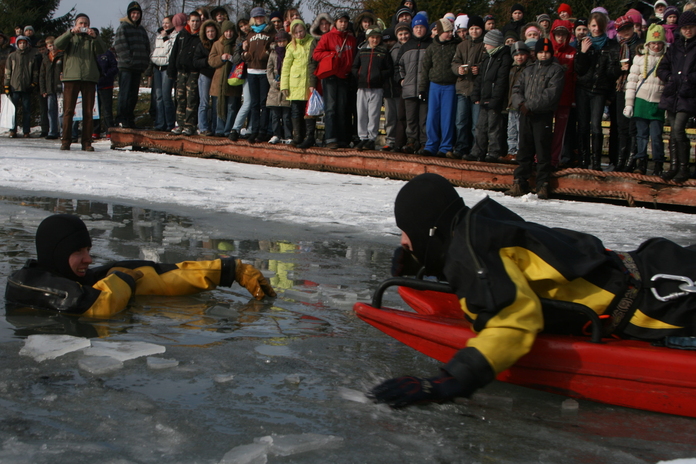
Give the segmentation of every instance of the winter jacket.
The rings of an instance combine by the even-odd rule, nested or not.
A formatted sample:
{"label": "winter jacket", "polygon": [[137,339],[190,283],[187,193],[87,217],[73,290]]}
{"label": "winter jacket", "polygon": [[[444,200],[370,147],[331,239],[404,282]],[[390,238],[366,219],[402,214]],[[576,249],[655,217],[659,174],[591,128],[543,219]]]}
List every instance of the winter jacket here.
{"label": "winter jacket", "polygon": [[664,57],[658,67],[657,75],[665,84],[659,107],[661,109],[673,112],[684,112],[692,114],[696,113],[696,36],[688,41],[681,38],[673,43],[667,50]]}
{"label": "winter jacket", "polygon": [[196,48],[200,42],[199,33],[192,33],[188,25],[178,33],[173,46],[167,69],[167,73],[171,80],[176,80],[178,73],[185,73],[196,72],[194,61],[194,56]]}
{"label": "winter jacket", "polygon": [[[290,107],[290,101],[286,99],[284,95],[281,91],[280,81],[281,77],[277,70],[277,62],[278,58],[275,48],[269,56],[267,68],[267,78],[270,84],[266,102],[266,106],[271,107]],[[283,69],[286,65],[288,63],[284,60]],[[286,51],[286,59],[287,57],[287,49]]]}
{"label": "winter jacket", "polygon": [[60,78],[62,72],[64,55],[62,51],[57,51],[52,60],[47,52],[44,56],[41,65],[39,81],[40,94],[55,94],[62,93],[62,84]]}
{"label": "winter jacket", "polygon": [[143,72],[148,68],[150,61],[150,41],[146,31],[139,23],[133,23],[129,18],[125,17],[120,20],[120,24],[116,32],[114,40],[114,47],[118,60],[118,64],[119,70],[138,72]]}
{"label": "winter jacket", "polygon": [[482,109],[490,109],[499,112],[503,110],[507,105],[508,85],[509,74],[512,62],[509,46],[503,46],[492,56],[488,53],[484,53],[484,58],[479,67],[479,74],[475,81],[474,89],[471,96],[472,102],[480,102]]}
{"label": "winter jacket", "polygon": [[[646,280],[656,274],[693,275],[696,250],[681,247],[665,239],[650,239],[633,252],[618,254],[606,249],[599,239],[591,235],[566,229],[551,228],[526,221],[488,197],[468,210],[459,213],[460,221],[454,224],[443,273],[457,294],[465,316],[472,324],[477,336],[467,341],[467,347],[457,352],[444,368],[471,391],[488,383],[530,350],[538,333],[545,327],[560,326],[562,330],[578,332],[585,321],[577,321],[566,311],[554,312],[552,305],[542,314],[540,298],[584,304],[599,315],[610,314],[608,330],[623,336],[651,340],[661,339],[668,335],[690,336],[696,331],[694,324],[694,297],[687,297],[665,302],[658,301],[647,288],[639,288],[634,294],[631,285],[640,285],[640,275]],[[656,288],[661,294],[669,293],[668,281]]]}
{"label": "winter jacket", "polygon": [[565,74],[565,70],[554,57],[544,62],[538,60],[524,70],[521,77],[513,87],[512,104],[512,108],[519,109],[521,104],[524,103],[526,108],[534,114],[555,112],[557,108],[562,95],[564,84]]}
{"label": "winter jacket", "polygon": [[100,71],[100,77],[97,86],[98,90],[105,89],[109,89],[114,87],[115,78],[118,73],[118,63],[115,56],[111,50],[108,50],[97,57],[97,61]]}
{"label": "winter jacket", "polygon": [[[208,57],[208,63],[215,71],[211,81],[210,92],[211,96],[219,97],[221,90],[221,75],[223,72],[227,78],[233,65],[226,66],[227,62],[223,61],[221,57],[224,53],[224,45],[223,43],[224,37],[222,37],[213,44]],[[226,96],[230,96],[241,97],[243,88],[243,86],[232,86],[226,85]],[[234,49],[235,45],[233,43],[232,48]]]}
{"label": "winter jacket", "polygon": [[401,97],[401,88],[397,74],[396,63],[400,50],[402,44],[398,42],[388,51],[392,61],[392,73],[384,84],[383,89],[383,98],[397,98]]}
{"label": "winter jacket", "polygon": [[634,112],[633,116],[645,119],[651,119],[664,120],[664,110],[659,110],[659,105],[665,85],[657,75],[657,66],[663,58],[665,51],[658,54],[652,54],[646,47],[639,49],[639,53],[644,53],[648,52],[648,54],[639,54],[634,58],[627,81],[625,97],[625,105],[634,107]]}
{"label": "winter jacket", "polygon": [[385,47],[378,46],[374,48],[366,47],[358,49],[353,63],[352,72],[358,83],[358,88],[383,88],[393,75],[393,66],[391,57]]}
{"label": "winter jacket", "polygon": [[194,52],[193,63],[195,69],[201,74],[209,78],[212,78],[216,70],[208,64],[208,60],[210,51],[214,42],[212,42],[207,38],[205,30],[208,25],[215,25],[218,29],[218,36],[216,40],[219,39],[220,34],[219,27],[215,21],[209,20],[203,23],[199,30],[199,41]]}
{"label": "winter jacket", "polygon": [[315,38],[317,42],[320,40],[323,35],[320,29],[320,24],[323,19],[329,22],[330,26],[330,31],[333,27],[334,22],[333,19],[329,14],[325,13],[320,13],[322,14],[317,15],[312,24],[308,32]]}
{"label": "winter jacket", "polygon": [[[125,309],[131,297],[135,295],[185,295],[213,289],[217,286],[229,286],[234,282],[235,270],[235,261],[231,258],[210,261],[190,261],[173,264],[156,263],[149,261],[124,261],[88,270],[85,280],[90,283],[85,285],[39,267],[36,260],[29,260],[22,269],[14,273],[8,278],[5,297],[9,303],[57,312],[97,318],[107,318]],[[108,271],[116,267],[138,270],[145,275],[136,282],[131,276],[123,272],[117,271],[107,276]]]}
{"label": "winter jacket", "polygon": [[13,91],[28,92],[39,85],[39,69],[36,58],[38,53],[33,47],[29,47],[24,50],[18,50],[10,54],[7,60],[5,69],[4,86],[10,86]]}
{"label": "winter jacket", "polygon": [[457,44],[453,39],[446,42],[441,42],[439,37],[435,37],[431,45],[427,48],[422,60],[420,72],[423,74],[419,79],[419,93],[423,94],[427,93],[430,83],[442,85],[454,85],[458,79],[451,71],[451,64],[456,52]]}
{"label": "winter jacket", "polygon": [[107,51],[106,46],[100,37],[94,38],[86,34],[79,33],[74,35],[70,30],[56,39],[54,44],[57,49],[63,50],[64,54],[63,74],[62,81],[84,81],[97,83],[100,76],[100,71],[97,62],[97,57]]}
{"label": "winter jacket", "polygon": [[347,32],[340,32],[334,28],[321,37],[313,53],[313,58],[317,63],[318,67],[323,59],[331,59],[331,57],[338,55],[338,60],[332,75],[342,79],[346,79],[350,76],[354,58],[356,51],[356,38]]}
{"label": "winter jacket", "polygon": [[309,99],[309,88],[317,86],[317,79],[314,73],[316,66],[316,61],[312,58],[317,42],[315,38],[310,35],[306,35],[304,39],[289,43],[286,48],[286,54],[281,75],[281,90],[290,90],[289,100],[305,101]]}
{"label": "winter jacket", "polygon": [[[469,36],[457,46],[456,52],[451,64],[452,71],[457,77],[456,88],[457,94],[469,96],[472,94],[476,77],[471,71],[471,67],[480,65],[486,53],[483,42],[483,35],[476,39],[473,39]],[[469,73],[462,75],[458,74],[460,65],[468,65]]]}
{"label": "winter jacket", "polygon": [[510,20],[501,30],[503,37],[508,31],[512,31],[516,33],[516,35],[522,39],[521,30],[524,25],[528,23],[524,18],[519,21],[514,21]]}
{"label": "winter jacket", "polygon": [[[629,70],[625,71],[621,71],[617,80],[616,90],[620,92],[625,92],[625,87],[628,76],[630,72],[630,66],[633,62],[633,60],[637,53],[638,48],[644,44],[644,40],[634,33],[632,37],[625,42],[628,46],[629,52],[628,51],[629,66]],[[620,58],[625,58],[624,56],[620,56]]]}
{"label": "winter jacket", "polygon": [[268,25],[262,32],[256,33],[252,31],[247,39],[248,45],[247,51],[242,53],[242,58],[247,64],[247,69],[260,70],[266,70],[271,49],[271,44],[273,43],[276,31],[273,25]]}
{"label": "winter jacket", "polygon": [[[420,80],[422,76],[420,72],[426,50],[432,42],[432,39],[427,33],[425,37],[419,38],[412,36],[410,40],[402,45],[397,63],[397,68],[396,75],[398,80],[403,81],[401,84],[402,90],[402,98],[418,98],[419,90],[421,86]],[[427,87],[427,81],[424,85]]]}
{"label": "winter jacket", "polygon": [[507,109],[512,109],[517,110],[518,108],[512,106],[512,101],[513,87],[518,81],[521,76],[524,69],[532,64],[529,58],[523,65],[517,65],[513,58],[513,63],[510,69],[508,84],[509,89],[508,94],[508,100]]}
{"label": "winter jacket", "polygon": [[[555,39],[555,35],[551,34],[550,38],[554,48],[554,56],[558,61],[566,69],[565,76],[563,93],[559,105],[561,107],[571,107],[575,102],[575,90],[577,75],[575,71],[575,59],[577,51],[569,42],[561,46]],[[552,31],[558,26],[563,26],[571,32],[573,29],[573,25],[570,21],[564,20],[556,20],[553,22]]]}
{"label": "winter jacket", "polygon": [[166,68],[169,62],[169,59],[176,36],[177,32],[173,28],[165,32],[165,35],[162,35],[160,30],[155,40],[155,47],[151,56],[151,62],[160,69]]}
{"label": "winter jacket", "polygon": [[620,74],[620,69],[619,54],[620,48],[618,42],[607,38],[607,42],[601,50],[597,50],[592,46],[585,54],[579,47],[575,59],[575,70],[577,74],[576,87],[578,87],[596,94],[602,94],[608,97],[615,93],[616,81]]}

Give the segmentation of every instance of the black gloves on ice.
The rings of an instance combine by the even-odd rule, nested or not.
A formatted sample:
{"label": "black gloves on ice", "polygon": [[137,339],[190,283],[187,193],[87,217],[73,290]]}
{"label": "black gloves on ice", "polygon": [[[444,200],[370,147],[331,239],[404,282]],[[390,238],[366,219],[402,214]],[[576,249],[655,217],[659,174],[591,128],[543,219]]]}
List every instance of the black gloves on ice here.
{"label": "black gloves on ice", "polygon": [[400,276],[416,276],[422,266],[417,260],[411,251],[401,246],[395,249],[392,259],[391,275],[395,277]]}
{"label": "black gloves on ice", "polygon": [[423,378],[407,376],[388,380],[373,388],[368,394],[376,403],[384,403],[393,408],[402,408],[410,405],[434,402],[443,402],[451,400],[456,397],[465,395],[465,388],[453,377],[443,371],[439,376],[428,378]]}

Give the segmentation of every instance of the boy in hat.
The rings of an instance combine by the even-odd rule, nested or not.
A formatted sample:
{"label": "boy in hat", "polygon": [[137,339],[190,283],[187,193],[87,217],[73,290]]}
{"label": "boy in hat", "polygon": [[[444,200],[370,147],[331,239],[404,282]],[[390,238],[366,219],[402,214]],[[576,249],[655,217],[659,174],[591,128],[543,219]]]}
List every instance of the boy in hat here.
{"label": "boy in hat", "polygon": [[567,4],[565,3],[561,3],[558,8],[557,11],[558,15],[561,20],[564,20],[569,21],[572,16],[572,11],[571,7]]}
{"label": "boy in hat", "polygon": [[85,224],[77,215],[57,214],[43,219],[36,232],[37,259],[30,259],[21,270],[15,272],[8,278],[5,298],[10,303],[51,311],[94,318],[107,318],[124,310],[133,295],[185,295],[213,289],[218,286],[231,286],[235,280],[246,288],[256,299],[261,300],[267,295],[273,297],[277,295],[260,271],[238,259],[226,258],[209,261],[190,261],[174,264],[157,263],[149,261],[122,261],[90,269],[92,240]]}
{"label": "boy in hat", "polygon": [[503,146],[505,134],[503,111],[507,105],[508,85],[509,74],[512,63],[512,57],[508,47],[504,45],[502,33],[496,29],[485,34],[483,41],[486,52],[479,67],[482,71],[475,83],[472,99],[475,103],[480,104],[480,112],[476,129],[476,142],[470,155],[467,159],[492,162],[497,162],[503,154]]}
{"label": "boy in hat", "polygon": [[23,118],[22,124],[24,138],[29,138],[31,129],[31,92],[38,87],[39,77],[39,67],[36,59],[37,51],[32,47],[28,37],[21,35],[16,40],[17,50],[9,55],[6,63],[4,77],[4,91],[12,100],[15,106],[15,126],[9,131],[9,137],[13,138],[17,137],[17,127],[19,120],[18,116],[20,105],[22,106]]}
{"label": "boy in hat", "polygon": [[519,3],[515,3],[511,8],[511,18],[510,22],[503,27],[501,31],[504,35],[508,30],[513,30],[520,36],[521,29],[525,22],[524,18],[525,12],[524,6]]}
{"label": "boy in hat", "polygon": [[393,65],[391,56],[386,48],[381,46],[382,34],[380,29],[376,26],[371,26],[365,32],[367,46],[360,48],[356,54],[352,67],[352,73],[357,82],[357,102],[358,134],[360,141],[357,145],[357,150],[374,150],[376,137],[378,136],[383,93],[383,87],[393,75]]}
{"label": "boy in hat", "polygon": [[549,199],[549,181],[551,170],[551,144],[553,136],[553,118],[563,91],[565,70],[554,57],[553,45],[550,39],[542,38],[537,43],[535,49],[537,59],[535,63],[524,70],[520,79],[513,87],[512,106],[520,110],[520,144],[517,160],[519,165],[515,170],[513,187],[505,193],[511,196],[521,196],[529,192],[528,180],[531,176],[535,153],[537,160],[536,191],[539,199]]}
{"label": "boy in hat", "polygon": [[520,113],[518,108],[512,105],[512,97],[513,87],[518,81],[529,62],[530,50],[528,46],[522,41],[516,41],[510,48],[511,54],[513,58],[513,63],[510,72],[509,81],[508,104],[506,109],[508,113],[507,136],[508,155],[506,159],[514,160],[517,155],[519,143],[519,127]]}

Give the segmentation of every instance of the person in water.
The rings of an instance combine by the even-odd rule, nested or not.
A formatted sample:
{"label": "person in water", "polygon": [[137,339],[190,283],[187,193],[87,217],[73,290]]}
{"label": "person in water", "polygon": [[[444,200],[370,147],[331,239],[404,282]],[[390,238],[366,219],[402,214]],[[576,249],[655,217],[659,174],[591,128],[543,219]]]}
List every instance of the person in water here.
{"label": "person in water", "polygon": [[373,388],[369,394],[374,400],[397,408],[416,403],[439,402],[467,396],[489,383],[531,349],[537,334],[546,327],[577,334],[585,322],[566,314],[552,311],[543,313],[540,298],[584,305],[604,317],[603,334],[652,341],[662,340],[669,336],[690,337],[696,335],[696,286],[687,283],[696,278],[696,246],[683,247],[663,238],[653,238],[643,242],[636,251],[622,252],[607,250],[599,239],[592,235],[567,229],[551,228],[527,221],[488,197],[469,208],[446,178],[430,173],[416,176],[400,190],[395,203],[396,224],[402,232],[401,245],[395,254],[392,274],[397,275],[416,275],[422,267],[425,274],[448,282],[458,297],[462,311],[476,333],[442,368],[439,375],[428,378],[406,376],[388,380]]}
{"label": "person in water", "polygon": [[259,270],[234,258],[226,258],[209,261],[188,261],[175,264],[168,264],[137,260],[117,262],[93,268],[90,252],[92,244],[90,235],[84,222],[77,216],[65,214],[56,214],[48,217],[41,222],[36,233],[37,260],[31,259],[23,267],[8,278],[5,298],[10,303],[64,313],[96,318],[107,318],[125,309],[131,297],[135,295],[185,295],[213,289],[219,286],[231,286],[235,281],[246,288],[256,299],[261,300],[266,296],[275,297],[276,293]]}

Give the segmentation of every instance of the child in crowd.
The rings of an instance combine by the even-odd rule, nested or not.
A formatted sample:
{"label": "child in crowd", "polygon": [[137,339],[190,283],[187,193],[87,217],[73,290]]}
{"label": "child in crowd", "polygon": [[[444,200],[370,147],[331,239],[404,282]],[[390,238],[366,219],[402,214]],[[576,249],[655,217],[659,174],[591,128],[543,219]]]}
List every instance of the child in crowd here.
{"label": "child in crowd", "polygon": [[[385,134],[385,143],[380,150],[387,151],[402,147],[405,143],[405,134],[402,122],[398,117],[398,108],[401,101],[401,90],[394,79],[393,64],[400,48],[400,44],[397,39],[395,28],[387,28],[382,35],[382,45],[388,52],[392,60],[392,74],[384,82],[383,90],[384,104],[384,112],[385,122],[384,126]],[[395,141],[398,137],[400,142]]]}
{"label": "child in crowd", "polygon": [[41,95],[47,99],[48,107],[49,130],[46,138],[52,140],[60,138],[60,125],[58,109],[58,95],[62,93],[62,83],[60,78],[62,73],[63,63],[63,52],[56,49],[54,44],[55,38],[51,36],[45,39],[47,52],[43,57],[40,72],[39,85]]}
{"label": "child in crowd", "polygon": [[679,9],[674,6],[670,6],[665,9],[663,17],[664,17],[664,24],[662,24],[665,34],[666,43],[669,44],[673,43],[679,34],[679,29],[677,24],[679,16]]}
{"label": "child in crowd", "polygon": [[372,26],[365,31],[367,45],[359,49],[355,57],[352,68],[352,72],[358,84],[357,99],[358,134],[360,141],[356,148],[360,150],[375,150],[375,141],[379,131],[379,127],[383,93],[383,87],[388,79],[392,79],[393,67],[391,56],[387,50],[381,46],[382,33],[378,27]]}
{"label": "child in crowd", "polygon": [[5,65],[4,88],[5,93],[11,98],[15,106],[15,126],[10,130],[9,137],[17,138],[17,125],[19,121],[18,114],[21,106],[23,117],[22,122],[24,138],[30,138],[31,122],[31,92],[38,86],[39,78],[39,67],[36,60],[37,52],[31,45],[28,37],[21,35],[16,40],[17,51],[10,54]]}
{"label": "child in crowd", "polygon": [[571,7],[567,4],[565,3],[561,3],[558,8],[557,11],[558,15],[561,20],[569,21],[572,16],[572,11]]}
{"label": "child in crowd", "polygon": [[654,167],[652,175],[662,175],[664,158],[663,129],[665,118],[665,112],[658,107],[664,88],[664,84],[657,75],[657,67],[664,55],[666,47],[666,39],[663,25],[653,24],[649,27],[645,45],[639,49],[639,54],[634,58],[626,86],[625,99],[626,105],[623,111],[624,116],[635,121],[637,132],[637,152],[635,156],[635,173],[645,174],[647,170],[647,156],[648,138],[651,138]]}
{"label": "child in crowd", "polygon": [[290,35],[283,29],[275,33],[275,47],[271,52],[268,60],[267,69],[267,77],[269,84],[269,90],[266,105],[270,110],[271,125],[273,135],[269,141],[272,144],[277,144],[281,142],[290,143],[292,136],[292,129],[290,103],[281,91],[280,87],[281,75],[286,54],[286,47],[290,39]]}
{"label": "child in crowd", "polygon": [[522,41],[518,41],[511,46],[511,54],[513,58],[513,63],[510,72],[509,79],[508,108],[507,106],[508,115],[507,136],[508,154],[508,158],[515,159],[518,151],[519,137],[519,122],[520,114],[519,109],[512,106],[512,93],[513,87],[518,81],[527,65],[530,51],[526,44]]}
{"label": "child in crowd", "polygon": [[[555,126],[552,145],[552,164],[555,168],[561,164],[562,154],[566,145],[566,135],[572,107],[575,101],[575,81],[576,77],[574,63],[577,50],[570,45],[571,33],[573,26],[571,22],[566,20],[555,20],[552,27],[551,39],[554,49],[554,54],[559,63],[565,68],[565,82],[562,95],[554,119]],[[571,156],[566,156],[567,160],[570,161]]]}
{"label": "child in crowd", "polygon": [[503,27],[501,31],[503,35],[509,30],[513,30],[517,33],[520,38],[522,38],[521,34],[521,29],[525,22],[524,18],[525,12],[524,6],[519,3],[515,3],[511,8],[511,18],[510,22]]}

